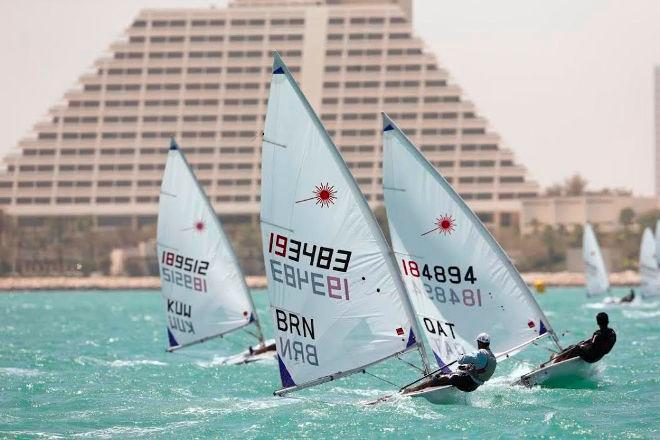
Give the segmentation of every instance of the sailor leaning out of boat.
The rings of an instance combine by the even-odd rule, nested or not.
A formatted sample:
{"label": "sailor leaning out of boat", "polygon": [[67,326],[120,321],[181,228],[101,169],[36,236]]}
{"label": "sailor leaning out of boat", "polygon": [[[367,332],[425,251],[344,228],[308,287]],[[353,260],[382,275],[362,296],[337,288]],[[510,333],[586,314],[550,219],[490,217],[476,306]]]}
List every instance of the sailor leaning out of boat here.
{"label": "sailor leaning out of boat", "polygon": [[490,336],[486,333],[480,333],[476,339],[478,348],[475,353],[462,355],[458,360],[458,368],[460,371],[449,374],[440,374],[435,376],[431,380],[413,388],[408,389],[407,392],[414,392],[429,387],[436,387],[440,386],[451,385],[464,392],[472,392],[491,378],[495,371],[497,362],[495,357],[490,348]]}

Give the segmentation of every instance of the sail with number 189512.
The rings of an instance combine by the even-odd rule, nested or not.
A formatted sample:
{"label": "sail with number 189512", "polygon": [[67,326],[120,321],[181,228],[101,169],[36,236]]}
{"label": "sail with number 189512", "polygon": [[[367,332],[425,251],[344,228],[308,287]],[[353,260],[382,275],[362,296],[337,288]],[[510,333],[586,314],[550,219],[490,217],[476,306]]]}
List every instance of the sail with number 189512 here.
{"label": "sail with number 189512", "polygon": [[163,177],[160,195],[157,234],[157,246],[162,295],[167,319],[168,351],[172,351],[253,326],[258,343],[244,352],[230,358],[230,363],[245,363],[266,358],[272,358],[274,351],[273,341],[265,341],[254,305],[233,249],[211,204],[196,178],[183,153],[172,138]]}

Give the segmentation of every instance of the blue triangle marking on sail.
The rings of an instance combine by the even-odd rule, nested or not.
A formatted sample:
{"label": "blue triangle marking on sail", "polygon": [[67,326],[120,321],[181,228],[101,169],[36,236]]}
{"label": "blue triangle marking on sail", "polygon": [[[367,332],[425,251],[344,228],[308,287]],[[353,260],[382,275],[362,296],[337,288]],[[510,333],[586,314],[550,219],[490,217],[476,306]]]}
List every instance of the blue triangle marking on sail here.
{"label": "blue triangle marking on sail", "polygon": [[433,351],[434,356],[438,365],[443,373],[451,373],[451,370],[447,367],[445,362]]}
{"label": "blue triangle marking on sail", "polygon": [[281,358],[278,353],[277,357],[282,385],[286,388],[296,386],[296,385]]}
{"label": "blue triangle marking on sail", "polygon": [[249,323],[251,323],[255,321],[256,320],[253,312],[252,314],[251,312],[250,316]]}
{"label": "blue triangle marking on sail", "polygon": [[175,139],[172,137],[170,140],[170,150],[177,150],[178,148],[178,146]]}
{"label": "blue triangle marking on sail", "polygon": [[543,321],[541,320],[540,319],[540,324],[539,335],[543,335],[543,334],[547,333],[547,328],[545,326]]}
{"label": "blue triangle marking on sail", "polygon": [[385,133],[385,131],[389,131],[394,130],[394,126],[393,128],[392,124],[388,124],[383,130]]}
{"label": "blue triangle marking on sail", "polygon": [[180,345],[176,340],[174,336],[168,326],[167,330],[169,345],[171,347],[175,347]]}
{"label": "blue triangle marking on sail", "polygon": [[411,329],[406,347],[407,348],[411,347],[413,345],[417,343],[416,338],[412,329]]}
{"label": "blue triangle marking on sail", "polygon": [[284,74],[284,70],[280,65],[278,68],[273,71],[273,74]]}

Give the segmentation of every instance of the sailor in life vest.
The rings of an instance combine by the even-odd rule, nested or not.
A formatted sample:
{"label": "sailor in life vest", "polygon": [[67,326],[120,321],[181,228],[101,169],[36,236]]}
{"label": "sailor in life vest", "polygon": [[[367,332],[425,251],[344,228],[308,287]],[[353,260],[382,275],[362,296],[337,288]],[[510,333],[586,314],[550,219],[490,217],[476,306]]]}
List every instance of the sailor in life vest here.
{"label": "sailor in life vest", "polygon": [[421,385],[407,390],[408,392],[417,391],[429,387],[452,385],[458,389],[465,392],[472,392],[491,378],[495,371],[497,362],[495,357],[490,348],[490,336],[486,333],[480,333],[477,338],[478,351],[471,354],[464,354],[458,360],[458,367],[459,371],[449,374],[441,374],[437,375],[427,382]]}

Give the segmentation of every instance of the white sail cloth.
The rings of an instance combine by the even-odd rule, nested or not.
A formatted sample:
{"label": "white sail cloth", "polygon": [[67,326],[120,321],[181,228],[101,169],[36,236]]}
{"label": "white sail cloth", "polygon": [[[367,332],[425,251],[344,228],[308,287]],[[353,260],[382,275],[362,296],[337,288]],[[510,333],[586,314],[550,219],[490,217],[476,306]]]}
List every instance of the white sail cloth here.
{"label": "white sail cloth", "polygon": [[484,331],[490,334],[492,351],[499,357],[514,353],[552,329],[528,288],[502,249],[480,221],[451,186],[423,156],[391,119],[384,115],[384,194],[393,248],[415,310],[441,368],[457,359],[459,355],[476,349],[476,336]]}
{"label": "white sail cloth", "polygon": [[645,228],[643,234],[640,248],[639,265],[642,297],[647,298],[654,297],[660,295],[658,281],[658,264],[656,258],[657,249],[655,237],[649,228]]}
{"label": "white sail cloth", "polygon": [[161,283],[161,289],[167,318],[169,348],[174,349],[221,335],[245,326],[254,321],[256,317],[247,286],[230,243],[212,207],[180,150],[173,139],[168,155],[160,193],[157,238],[157,246]]}
{"label": "white sail cloth", "polygon": [[582,252],[585,271],[587,294],[590,297],[604,294],[610,287],[608,275],[597,239],[591,225],[587,223],[584,227],[583,236],[583,248]]}
{"label": "white sail cloth", "polygon": [[262,182],[261,221],[264,257],[282,382],[285,389],[297,388],[341,376],[394,355],[416,345],[411,322],[403,301],[404,289],[381,232],[365,200],[342,158],[280,57],[276,53],[274,62],[262,148]]}

